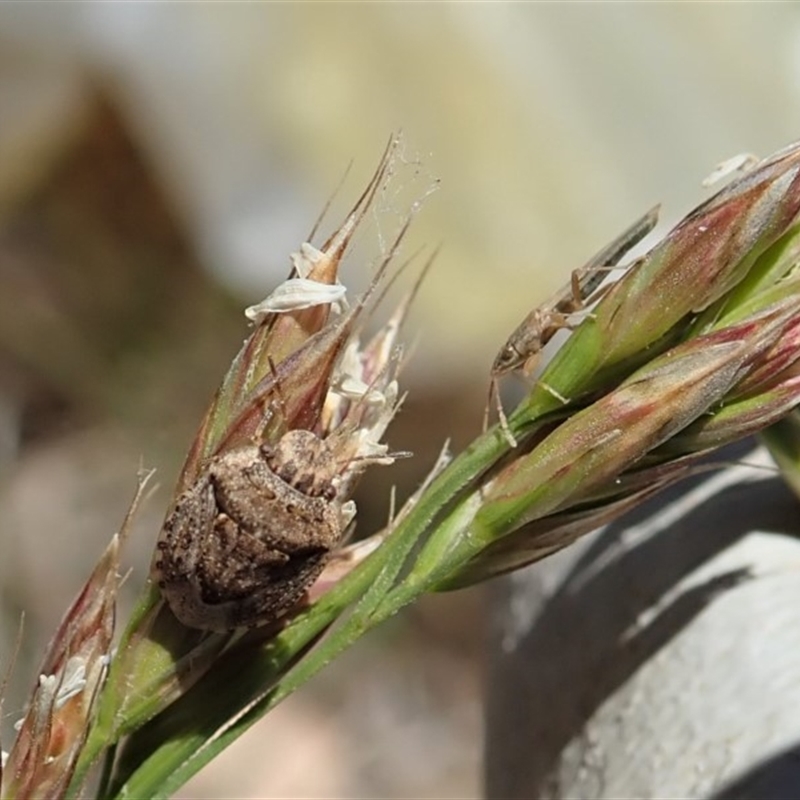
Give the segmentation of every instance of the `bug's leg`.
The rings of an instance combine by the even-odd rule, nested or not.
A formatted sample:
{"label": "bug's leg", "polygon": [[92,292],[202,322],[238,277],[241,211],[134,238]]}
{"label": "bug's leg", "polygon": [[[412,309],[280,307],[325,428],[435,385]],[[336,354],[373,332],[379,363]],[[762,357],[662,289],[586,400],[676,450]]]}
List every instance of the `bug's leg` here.
{"label": "bug's leg", "polygon": [[516,448],[517,442],[510,430],[507,418],[503,408],[497,379],[493,378],[493,391],[495,398],[498,417],[502,431],[510,447]]}
{"label": "bug's leg", "polygon": [[571,277],[571,298],[569,303],[564,309],[565,313],[570,314],[582,311],[588,306],[594,304],[604,297],[614,284],[612,283],[601,286],[598,284],[603,280],[596,275],[587,280],[587,273],[605,273],[615,270],[624,269],[624,267],[612,266],[594,266],[587,272],[586,268],[573,270]]}
{"label": "bug's leg", "polygon": [[483,415],[482,428],[483,435],[487,432],[489,425],[490,408],[494,398],[496,383],[496,378],[491,375],[489,386],[488,393]]}
{"label": "bug's leg", "polygon": [[[589,286],[590,292],[584,293],[588,286],[583,281],[583,270],[574,270],[571,279],[571,287],[572,295],[569,301],[562,304],[559,311],[553,313],[556,318],[555,325],[560,329],[574,330],[584,319],[593,318],[594,314],[588,307],[592,306],[601,300],[615,284],[612,283],[601,286]],[[622,268],[620,267],[610,266],[593,268],[594,271],[608,271]],[[576,321],[570,320],[571,316],[582,313],[580,319]]]}
{"label": "bug's leg", "polygon": [[[526,377],[530,378],[535,369],[538,362],[541,356],[541,350],[530,357],[523,366],[523,373]],[[542,388],[558,400],[565,405],[569,403],[569,399],[560,394],[557,390],[545,382],[538,380],[534,383]],[[567,329],[572,330],[576,326],[565,320],[561,327],[563,329]]]}
{"label": "bug's leg", "polygon": [[498,415],[498,419],[504,436],[511,447],[516,448],[517,442],[510,430],[506,416],[503,408],[499,390],[498,378],[493,375],[490,380],[489,392],[484,412],[483,423],[483,434],[488,430],[490,408],[494,400]]}
{"label": "bug's leg", "polygon": [[[578,310],[583,310],[587,306],[592,305],[600,301],[610,290],[614,285],[614,283],[608,283],[595,289],[586,296],[581,296],[581,308]],[[620,267],[609,267],[608,270],[616,269],[620,269]]]}
{"label": "bug's leg", "polygon": [[583,270],[573,270],[571,274],[572,304],[579,311],[584,305],[585,301],[582,295],[581,280],[583,276]]}
{"label": "bug's leg", "polygon": [[[574,310],[578,311],[582,310],[587,306],[596,304],[615,286],[616,282],[612,282],[601,286],[588,282],[582,284],[580,270],[573,271],[572,281],[573,299],[579,299],[579,306]],[[641,256],[630,263],[621,265],[615,264],[593,267],[593,271],[607,272],[620,271],[626,275],[639,269],[646,260],[646,256]],[[575,272],[579,273],[576,279]],[[575,293],[577,286],[577,295]]]}
{"label": "bug's leg", "polygon": [[566,405],[570,402],[569,399],[560,394],[556,389],[545,382],[539,380],[538,384],[546,391],[558,400],[563,404]]}

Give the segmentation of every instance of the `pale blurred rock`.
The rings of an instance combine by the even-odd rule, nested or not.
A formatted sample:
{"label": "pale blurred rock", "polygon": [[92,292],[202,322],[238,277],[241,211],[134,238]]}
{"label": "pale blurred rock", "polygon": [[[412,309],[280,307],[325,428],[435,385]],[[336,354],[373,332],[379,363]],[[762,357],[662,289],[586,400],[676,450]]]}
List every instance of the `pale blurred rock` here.
{"label": "pale blurred rock", "polygon": [[[702,482],[692,490],[678,486],[553,562],[544,562],[496,585],[493,646],[487,709],[487,796],[507,798],[668,798],[757,797],[774,800],[798,794],[800,770],[781,760],[768,794],[764,774],[757,785],[747,774],[800,748],[800,727],[794,710],[800,700],[800,622],[798,584],[797,500],[780,481],[738,466]],[[734,782],[741,782],[733,796],[725,793]]]}

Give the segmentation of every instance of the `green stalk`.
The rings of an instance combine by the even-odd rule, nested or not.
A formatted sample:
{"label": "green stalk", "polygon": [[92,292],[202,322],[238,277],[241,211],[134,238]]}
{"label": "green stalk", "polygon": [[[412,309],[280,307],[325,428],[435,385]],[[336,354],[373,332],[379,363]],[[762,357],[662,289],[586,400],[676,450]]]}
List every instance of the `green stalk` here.
{"label": "green stalk", "polygon": [[[128,753],[141,752],[150,754],[125,774],[126,757],[123,751],[123,772],[115,782],[109,797],[167,798],[278,703],[286,698],[368,631],[422,593],[426,584],[415,578],[403,583],[403,591],[391,591],[412,549],[457,495],[490,467],[509,447],[498,429],[492,429],[461,454],[433,481],[424,495],[385,543],[272,641],[244,659],[230,653],[223,656],[212,673],[208,674],[164,715],[130,738]],[[288,672],[284,672],[346,608],[356,603],[350,616]]]}

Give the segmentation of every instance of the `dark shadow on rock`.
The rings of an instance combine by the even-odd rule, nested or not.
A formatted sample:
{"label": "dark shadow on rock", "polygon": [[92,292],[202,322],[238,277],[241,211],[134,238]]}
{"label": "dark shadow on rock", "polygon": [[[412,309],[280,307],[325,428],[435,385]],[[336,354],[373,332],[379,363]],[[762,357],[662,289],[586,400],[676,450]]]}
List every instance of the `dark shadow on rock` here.
{"label": "dark shadow on rock", "polygon": [[[497,628],[487,694],[486,774],[488,798],[528,798],[559,793],[555,788],[543,786],[565,748],[604,701],[687,626],[716,597],[747,579],[747,570],[725,573],[683,592],[665,604],[664,597],[688,575],[755,529],[791,535],[797,532],[797,501],[780,479],[735,484],[692,507],[686,492],[707,479],[707,475],[678,484],[602,531],[571,564],[555,592],[550,594],[531,627],[510,653],[503,653]],[[673,504],[687,503],[682,515],[671,525],[636,542],[627,544],[624,535],[640,524],[653,519]],[[497,582],[493,589],[502,615],[512,613],[507,607],[510,583]],[[641,614],[660,602],[663,607],[645,626],[639,624]],[[536,576],[531,572],[530,601],[537,604]],[[549,568],[545,561],[533,570]]]}
{"label": "dark shadow on rock", "polygon": [[712,800],[779,800],[787,800],[800,797],[800,744],[766,761],[749,771],[714,795]]}

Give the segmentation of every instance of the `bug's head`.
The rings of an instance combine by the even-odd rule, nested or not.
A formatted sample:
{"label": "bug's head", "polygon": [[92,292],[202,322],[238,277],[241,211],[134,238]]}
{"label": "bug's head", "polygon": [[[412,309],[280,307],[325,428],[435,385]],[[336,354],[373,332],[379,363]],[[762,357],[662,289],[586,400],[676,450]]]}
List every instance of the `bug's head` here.
{"label": "bug's head", "polygon": [[507,343],[500,351],[496,357],[492,365],[491,374],[493,378],[498,378],[521,367],[526,359],[522,355],[512,343]]}

